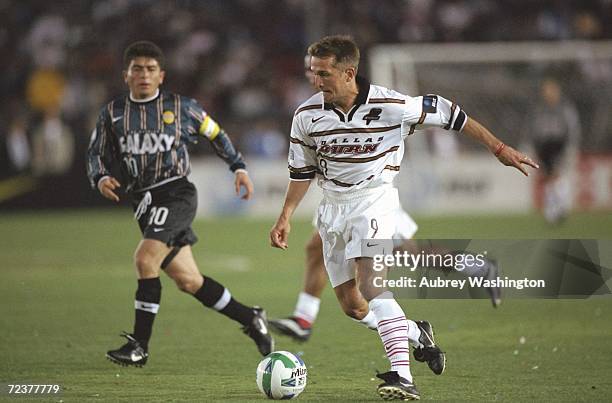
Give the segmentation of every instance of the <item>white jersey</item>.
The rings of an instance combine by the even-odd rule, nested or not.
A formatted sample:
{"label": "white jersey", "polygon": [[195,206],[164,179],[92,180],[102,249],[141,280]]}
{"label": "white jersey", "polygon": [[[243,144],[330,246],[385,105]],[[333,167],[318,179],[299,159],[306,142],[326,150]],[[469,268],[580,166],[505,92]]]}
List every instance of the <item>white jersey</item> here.
{"label": "white jersey", "polygon": [[316,94],[299,106],[294,115],[291,131],[289,155],[288,161],[291,180],[308,180],[318,176],[320,186],[323,190],[344,192],[390,184],[399,170],[404,151],[403,139],[417,130],[428,127],[437,127],[462,131],[468,117],[456,104],[436,95],[411,97],[380,86],[372,85],[365,79],[357,77],[359,92],[354,105],[347,114],[331,104],[325,103],[322,91]]}

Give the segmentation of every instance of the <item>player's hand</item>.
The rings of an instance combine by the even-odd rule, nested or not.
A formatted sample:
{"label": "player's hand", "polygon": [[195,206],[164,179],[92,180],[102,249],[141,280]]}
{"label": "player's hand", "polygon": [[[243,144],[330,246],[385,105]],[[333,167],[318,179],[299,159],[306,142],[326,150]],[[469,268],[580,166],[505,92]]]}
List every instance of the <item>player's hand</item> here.
{"label": "player's hand", "polygon": [[529,157],[511,147],[506,145],[500,144],[501,150],[497,156],[498,160],[502,163],[507,166],[512,166],[522,172],[525,176],[529,176],[529,173],[524,165],[537,169],[540,166]]}
{"label": "player's hand", "polygon": [[279,218],[273,227],[270,232],[270,240],[271,246],[282,249],[287,249],[288,247],[287,241],[290,230],[290,222],[284,219]]}
{"label": "player's hand", "polygon": [[254,193],[254,187],[246,171],[237,171],[235,175],[235,187],[236,195],[240,197],[241,188],[244,188],[244,193],[241,197],[241,199],[246,200],[250,199]]}
{"label": "player's hand", "polygon": [[100,181],[98,184],[98,188],[101,194],[106,198],[113,201],[118,202],[120,199],[114,191],[122,185],[114,177],[108,176]]}

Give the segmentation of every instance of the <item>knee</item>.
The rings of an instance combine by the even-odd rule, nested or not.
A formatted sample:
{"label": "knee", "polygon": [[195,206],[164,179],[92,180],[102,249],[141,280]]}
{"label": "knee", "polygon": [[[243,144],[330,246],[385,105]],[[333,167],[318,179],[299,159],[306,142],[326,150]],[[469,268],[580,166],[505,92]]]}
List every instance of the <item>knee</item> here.
{"label": "knee", "polygon": [[158,274],[159,269],[156,265],[155,259],[151,255],[144,253],[140,253],[136,252],[134,256],[134,263],[138,272],[140,275],[140,277],[149,277]]}
{"label": "knee", "polygon": [[186,276],[181,276],[174,278],[174,280],[179,290],[189,294],[194,294],[201,288],[202,284],[202,279],[201,275],[194,276],[184,275]]}
{"label": "knee", "polygon": [[342,304],[342,309],[345,314],[351,318],[356,320],[360,320],[362,319],[367,315],[368,311],[363,307],[356,306],[349,304]]}

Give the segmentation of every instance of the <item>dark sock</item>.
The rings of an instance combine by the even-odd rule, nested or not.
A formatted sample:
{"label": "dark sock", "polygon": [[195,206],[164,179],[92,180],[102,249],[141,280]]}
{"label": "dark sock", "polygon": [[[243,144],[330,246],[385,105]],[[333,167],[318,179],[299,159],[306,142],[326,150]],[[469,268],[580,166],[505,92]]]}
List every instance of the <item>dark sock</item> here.
{"label": "dark sock", "polygon": [[210,277],[203,276],[204,282],[202,286],[193,296],[207,307],[214,309],[226,316],[246,326],[250,325],[253,319],[254,315],[253,309],[242,304],[234,299],[231,295],[228,289]]}
{"label": "dark sock", "polygon": [[133,337],[137,340],[146,351],[148,348],[148,343],[151,336],[154,319],[158,310],[161,297],[161,283],[159,277],[155,278],[138,280],[138,288],[136,292],[135,305],[135,320]]}

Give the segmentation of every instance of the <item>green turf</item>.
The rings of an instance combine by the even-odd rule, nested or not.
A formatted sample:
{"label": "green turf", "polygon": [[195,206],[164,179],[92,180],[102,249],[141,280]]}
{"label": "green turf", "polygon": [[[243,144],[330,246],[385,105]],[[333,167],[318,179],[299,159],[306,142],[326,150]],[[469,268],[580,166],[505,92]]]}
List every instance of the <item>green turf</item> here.
{"label": "green turf", "polygon": [[[255,384],[255,369],[260,358],[253,344],[240,331],[237,324],[201,306],[194,299],[181,293],[164,277],[162,307],[156,321],[149,364],[143,369],[117,367],[104,359],[105,350],[120,345],[119,331],[131,330],[136,279],[130,260],[139,235],[128,211],[113,212],[90,211],[36,214],[26,213],[0,215],[0,254],[2,261],[0,284],[0,383],[59,383],[66,389],[61,397],[31,401],[122,401],[126,402],[239,400],[264,401]],[[442,376],[434,376],[423,363],[413,363],[413,372],[424,400],[585,401],[611,401],[612,395],[612,298],[581,300],[507,300],[495,311],[486,300],[400,300],[409,318],[426,318],[435,324],[439,342],[448,355],[448,369]],[[194,250],[202,271],[228,286],[239,301],[266,306],[271,315],[285,315],[291,312],[301,281],[302,248],[312,230],[306,221],[294,223],[288,252],[270,249],[267,236],[271,220],[250,221],[234,218],[196,222],[195,228],[201,239]],[[379,401],[373,378],[376,369],[385,371],[388,365],[377,335],[342,316],[330,290],[326,290],[314,335],[307,344],[299,344],[277,337],[277,348],[301,353],[309,368],[308,386],[298,400]],[[420,236],[436,238],[466,237],[527,238],[612,238],[612,218],[610,214],[584,214],[571,217],[563,227],[548,228],[538,216],[420,219]],[[1,401],[26,401],[10,398],[0,396]]]}

